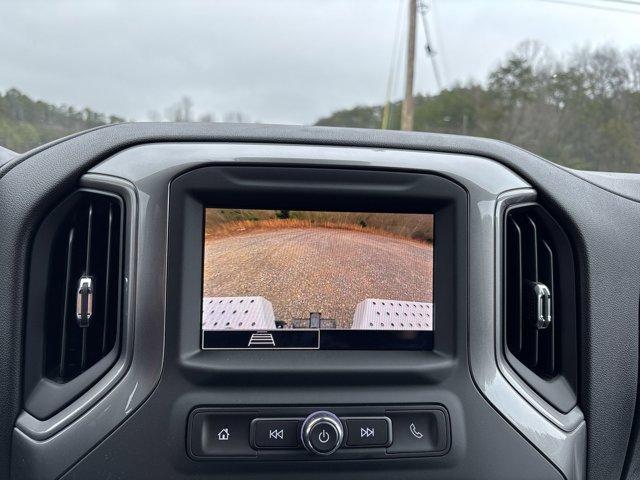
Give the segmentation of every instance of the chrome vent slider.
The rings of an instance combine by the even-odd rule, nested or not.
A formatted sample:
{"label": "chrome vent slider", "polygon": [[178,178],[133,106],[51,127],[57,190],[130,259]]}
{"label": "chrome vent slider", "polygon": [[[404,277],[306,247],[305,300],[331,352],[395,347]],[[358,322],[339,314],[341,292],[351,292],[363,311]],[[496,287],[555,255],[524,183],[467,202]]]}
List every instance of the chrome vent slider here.
{"label": "chrome vent slider", "polygon": [[83,275],[79,281],[76,299],[76,318],[78,326],[82,328],[86,328],[89,327],[91,318],[93,313],[93,306],[94,286],[92,277]]}
{"label": "chrome vent slider", "polygon": [[547,328],[551,325],[552,319],[552,301],[550,289],[544,283],[532,283],[533,289],[536,300],[536,327],[539,331]]}

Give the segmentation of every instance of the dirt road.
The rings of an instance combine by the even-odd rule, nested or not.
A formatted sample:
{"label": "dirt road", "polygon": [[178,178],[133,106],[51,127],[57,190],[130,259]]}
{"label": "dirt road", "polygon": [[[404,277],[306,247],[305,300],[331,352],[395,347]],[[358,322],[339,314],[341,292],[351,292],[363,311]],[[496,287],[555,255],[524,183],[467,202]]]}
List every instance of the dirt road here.
{"label": "dirt road", "polygon": [[357,303],[366,298],[374,298],[432,302],[433,249],[431,245],[407,239],[369,234],[365,232],[322,228],[307,228],[253,232],[224,238],[208,238],[205,244],[204,296],[262,296],[272,302],[277,320],[289,321],[293,318],[308,318],[310,311],[321,311],[323,317],[336,319],[340,328],[349,328]]}

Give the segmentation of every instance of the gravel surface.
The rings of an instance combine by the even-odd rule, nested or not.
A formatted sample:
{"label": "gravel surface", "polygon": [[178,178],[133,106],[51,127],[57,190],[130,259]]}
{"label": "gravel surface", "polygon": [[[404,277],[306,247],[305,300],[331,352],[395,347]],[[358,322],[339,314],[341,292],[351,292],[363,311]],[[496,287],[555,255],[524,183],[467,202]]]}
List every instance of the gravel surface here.
{"label": "gravel surface", "polygon": [[432,245],[407,239],[376,235],[360,231],[338,230],[314,227],[252,232],[221,238],[208,238],[205,243],[204,296],[262,296],[272,302],[277,320],[289,321],[293,318],[308,318],[310,312],[319,311],[323,317],[336,319],[338,328],[350,328],[356,305],[365,298],[372,298],[432,302],[433,250]]}

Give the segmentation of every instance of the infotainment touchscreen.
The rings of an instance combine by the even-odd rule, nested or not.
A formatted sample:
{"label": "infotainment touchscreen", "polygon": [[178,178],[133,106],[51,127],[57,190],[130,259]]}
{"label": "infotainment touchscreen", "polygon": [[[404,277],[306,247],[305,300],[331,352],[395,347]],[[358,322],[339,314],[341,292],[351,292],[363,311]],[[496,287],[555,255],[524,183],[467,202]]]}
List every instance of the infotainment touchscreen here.
{"label": "infotainment touchscreen", "polygon": [[303,211],[290,210],[253,210],[206,208],[203,247],[202,349],[295,349],[428,350],[433,348],[435,312],[433,300],[434,218],[429,214]]}

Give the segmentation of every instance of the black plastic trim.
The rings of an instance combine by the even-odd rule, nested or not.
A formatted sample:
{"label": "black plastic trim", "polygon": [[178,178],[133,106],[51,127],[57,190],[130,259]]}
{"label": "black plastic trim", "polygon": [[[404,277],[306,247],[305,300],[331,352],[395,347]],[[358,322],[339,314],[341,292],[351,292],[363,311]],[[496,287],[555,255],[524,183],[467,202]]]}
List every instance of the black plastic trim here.
{"label": "black plastic trim", "polygon": [[[445,456],[451,448],[452,441],[450,416],[446,407],[439,404],[426,404],[424,405],[372,405],[352,406],[336,405],[315,407],[311,406],[296,407],[290,406],[253,406],[249,408],[233,408],[200,406],[192,410],[187,423],[186,442],[187,453],[192,460],[203,462],[218,462],[232,459],[247,461],[337,461],[360,459],[377,459],[388,460],[402,458],[438,457]],[[320,456],[314,455],[305,450],[301,444],[298,448],[281,449],[269,448],[256,448],[251,442],[252,432],[246,443],[254,450],[253,454],[241,455],[229,457],[221,456],[201,456],[193,453],[193,420],[195,415],[203,413],[240,415],[245,414],[251,418],[251,433],[255,419],[293,419],[302,421],[307,416],[318,411],[327,411],[339,417],[344,426],[344,420],[366,418],[384,418],[389,426],[389,440],[385,446],[358,447],[346,445],[346,431],[339,450],[328,456]],[[438,451],[409,453],[392,453],[387,451],[388,446],[392,444],[392,425],[387,413],[408,413],[412,411],[441,411],[445,419],[444,432],[444,448]]]}
{"label": "black plastic trim", "polygon": [[[466,262],[461,251],[468,229],[466,215],[467,195],[464,189],[452,181],[436,175],[385,170],[234,165],[197,168],[176,178],[171,185],[169,208],[168,291],[167,311],[169,318],[180,318],[181,365],[197,383],[208,381],[212,374],[248,384],[259,384],[273,378],[293,384],[313,372],[318,383],[333,384],[347,380],[354,383],[383,381],[379,371],[394,372],[396,381],[414,382],[418,379],[434,382],[448,374],[455,361],[455,332],[460,320],[456,313],[456,302],[463,301],[460,290],[462,278],[466,277]],[[369,351],[342,350],[338,351],[260,351],[250,350],[222,351],[201,349],[201,322],[203,243],[202,231],[205,205],[221,208],[245,208],[393,212],[434,214],[434,302],[438,312],[434,320],[434,351],[378,351],[373,362]],[[289,359],[293,356],[297,359],[293,364]]]}

